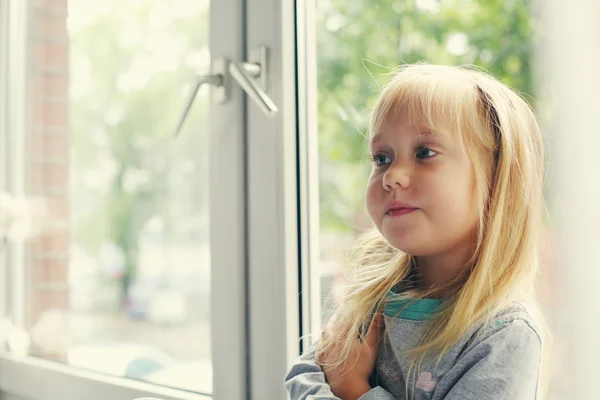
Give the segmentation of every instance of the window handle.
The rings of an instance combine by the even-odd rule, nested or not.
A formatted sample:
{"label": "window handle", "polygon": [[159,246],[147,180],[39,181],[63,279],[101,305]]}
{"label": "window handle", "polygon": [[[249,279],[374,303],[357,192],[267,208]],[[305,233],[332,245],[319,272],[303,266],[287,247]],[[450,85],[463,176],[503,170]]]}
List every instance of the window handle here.
{"label": "window handle", "polygon": [[[259,107],[267,116],[273,118],[278,114],[278,109],[266,92],[267,78],[268,77],[267,60],[268,55],[266,47],[262,47],[255,50],[251,56],[257,62],[231,62],[229,65],[229,71],[232,76],[244,90],[248,95]],[[260,78],[260,82],[256,81]]]}
{"label": "window handle", "polygon": [[187,118],[192,105],[200,88],[204,85],[209,85],[214,86],[216,91],[215,98],[218,103],[223,103],[227,101],[226,83],[226,73],[228,72],[265,114],[270,117],[275,117],[278,113],[278,109],[266,92],[267,87],[267,59],[268,53],[266,47],[261,47],[252,52],[252,56],[253,62],[229,62],[223,59],[216,60],[213,64],[211,69],[211,73],[198,72],[195,77],[196,78],[194,86],[185,104],[185,106],[174,132],[174,137],[178,136]]}
{"label": "window handle", "polygon": [[219,91],[216,94],[217,102],[223,103],[227,100],[225,88],[225,80],[224,75],[226,62],[223,60],[216,60],[211,67],[212,73],[208,73],[197,72],[194,86],[188,98],[173,135],[177,138],[188,116],[190,109],[193,104],[199,89],[204,85],[213,85]]}

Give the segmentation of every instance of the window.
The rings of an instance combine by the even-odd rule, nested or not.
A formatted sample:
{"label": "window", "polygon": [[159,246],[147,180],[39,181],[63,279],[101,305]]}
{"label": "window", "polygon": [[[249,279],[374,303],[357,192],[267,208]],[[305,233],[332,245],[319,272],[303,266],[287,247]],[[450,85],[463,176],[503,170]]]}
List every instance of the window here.
{"label": "window", "polygon": [[28,332],[27,354],[85,370],[142,380],[205,394],[213,393],[210,340],[210,240],[209,236],[207,91],[201,91],[178,138],[172,135],[184,104],[182,99],[196,69],[210,69],[208,42],[209,2],[161,1],[146,3],[61,1],[27,2],[19,8],[26,14],[22,48],[25,70],[18,88],[25,97],[22,128],[8,131],[8,140],[15,144],[14,153],[21,157],[21,171],[11,170],[12,186],[27,198],[27,217],[12,229],[23,242],[22,248],[14,248],[10,262],[22,293],[14,298],[12,322]]}
{"label": "window", "polygon": [[309,308],[321,316],[315,330],[326,320],[338,301],[344,284],[342,268],[346,254],[358,234],[373,228],[364,206],[364,192],[371,166],[367,151],[368,124],[369,112],[388,73],[400,64],[426,61],[433,64],[473,65],[488,71],[508,85],[528,96],[537,97],[533,67],[537,20],[529,1],[502,2],[450,1],[396,1],[356,2],[351,6],[342,1],[319,0],[315,2],[314,20],[306,22],[314,32],[316,45],[307,54],[315,71],[306,72],[317,76],[308,90],[316,91],[312,100],[318,105],[313,109],[318,122],[311,127],[310,136],[318,150],[310,154],[317,169],[306,169],[314,186],[318,186],[318,217],[308,229],[317,237],[318,254],[311,264],[311,274],[319,276],[320,289],[315,289],[318,294],[311,299],[320,303]]}
{"label": "window", "polygon": [[[370,169],[367,147],[369,112],[387,73],[400,64],[424,61],[434,64],[473,65],[488,71],[529,100],[539,117],[546,137],[547,176],[546,195],[550,213],[542,238],[540,259],[539,296],[554,337],[554,350],[549,353],[547,373],[550,381],[549,399],[564,398],[569,380],[578,375],[570,375],[556,362],[567,356],[567,347],[577,354],[575,350],[585,335],[574,331],[573,324],[582,327],[578,332],[592,331],[593,324],[566,305],[576,308],[577,299],[590,301],[588,294],[561,282],[575,270],[565,270],[567,264],[576,258],[582,273],[596,274],[587,269],[597,264],[597,253],[584,240],[568,241],[583,232],[584,207],[590,206],[587,213],[598,215],[589,202],[598,201],[597,196],[584,189],[581,172],[599,168],[592,155],[585,162],[579,157],[566,155],[564,139],[576,144],[572,127],[583,123],[583,109],[590,110],[598,105],[585,82],[597,82],[596,76],[587,70],[574,78],[562,50],[576,42],[583,47],[588,39],[577,34],[584,18],[577,13],[587,7],[592,14],[597,6],[554,3],[549,5],[533,1],[485,1],[387,0],[348,2],[332,0],[317,0],[306,6],[305,19],[299,21],[299,53],[301,104],[300,136],[305,153],[301,160],[301,196],[305,218],[302,225],[303,251],[303,334],[313,334],[302,345],[309,346],[340,300],[344,285],[343,266],[348,252],[358,234],[373,228],[363,203],[365,186]],[[575,46],[573,57],[584,54],[583,48]],[[580,98],[586,105],[576,106],[570,102]],[[558,204],[578,204],[571,209],[566,209]],[[577,182],[579,189],[564,190]],[[560,120],[572,122],[559,128]],[[583,163],[576,169],[573,158]],[[597,60],[595,53],[585,60]],[[575,193],[587,201],[576,200]],[[559,101],[559,93],[565,94]]]}
{"label": "window", "polygon": [[[213,84],[219,82],[216,60],[244,61],[244,31],[231,32],[228,22],[245,18],[240,1],[187,1],[121,2],[2,0],[1,60],[2,106],[2,150],[11,156],[3,159],[2,207],[16,217],[3,231],[2,296],[3,304],[0,367],[0,393],[25,399],[43,399],[50,392],[61,398],[132,398],[149,395],[166,399],[202,399],[213,395],[241,399],[248,390],[246,257],[244,133],[247,125],[243,89],[226,81],[226,98],[218,98],[202,85],[176,138],[174,134],[200,73],[214,75]],[[49,384],[27,385],[33,379]],[[277,93],[279,87],[271,84],[270,93]],[[225,163],[220,154],[232,157]]]}
{"label": "window", "polygon": [[[549,149],[570,149],[565,161],[580,143],[593,143],[591,123],[584,124],[597,108],[592,93],[580,100],[577,90],[593,88],[595,74],[580,74],[573,65],[596,65],[598,60],[594,45],[583,46],[591,35],[561,32],[563,26],[575,27],[576,5],[567,12],[528,1],[411,0],[343,1],[217,0],[94,1],[90,0],[0,0],[0,399],[46,400],[48,392],[61,399],[132,399],[146,395],[167,400],[219,398],[268,400],[285,398],[282,382],[287,366],[313,342],[299,337],[318,333],[339,300],[344,281],[341,271],[345,254],[358,234],[371,226],[361,204],[368,165],[365,148],[368,116],[382,75],[398,64],[425,59],[431,63],[474,64],[487,69],[524,94],[534,96],[541,119],[552,127],[557,103],[577,116],[553,128],[562,141],[548,143]],[[583,276],[594,277],[598,256],[589,242],[573,243],[570,233],[597,214],[595,186],[581,180],[580,170],[599,167],[590,153],[551,180],[552,204],[569,204],[561,230],[549,224],[547,250],[564,243]],[[563,331],[556,342],[565,350],[574,338],[596,343],[582,332],[593,332],[596,326],[578,309],[579,302],[594,304],[593,291],[578,291],[576,269],[553,268],[559,256],[548,250],[545,298],[553,323]],[[577,377],[593,371],[595,351],[575,347],[557,354],[574,355]],[[211,82],[201,86],[178,136],[173,135],[200,74]],[[556,398],[569,384],[558,367],[553,374]],[[547,66],[561,85],[554,94],[540,66]],[[539,49],[547,50],[549,59],[536,58]],[[598,229],[587,228],[586,238],[593,238]],[[557,28],[545,36],[543,24]]]}

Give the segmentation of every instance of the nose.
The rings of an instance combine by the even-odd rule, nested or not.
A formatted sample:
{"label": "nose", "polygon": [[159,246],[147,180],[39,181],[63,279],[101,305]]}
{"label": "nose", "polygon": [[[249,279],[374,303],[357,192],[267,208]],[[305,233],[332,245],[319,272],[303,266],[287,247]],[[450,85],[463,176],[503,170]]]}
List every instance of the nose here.
{"label": "nose", "polygon": [[383,177],[383,186],[385,190],[391,191],[398,187],[406,189],[410,186],[411,182],[412,171],[412,167],[405,165],[398,165],[392,164],[385,173]]}

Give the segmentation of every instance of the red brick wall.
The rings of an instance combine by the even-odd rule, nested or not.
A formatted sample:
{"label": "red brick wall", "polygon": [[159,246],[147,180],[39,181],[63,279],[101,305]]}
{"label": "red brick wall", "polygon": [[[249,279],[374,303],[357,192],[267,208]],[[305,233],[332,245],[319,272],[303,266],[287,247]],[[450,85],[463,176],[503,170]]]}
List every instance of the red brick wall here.
{"label": "red brick wall", "polygon": [[29,5],[28,22],[28,103],[26,157],[26,190],[31,195],[45,198],[54,223],[51,229],[32,241],[27,251],[28,283],[27,326],[33,325],[44,310],[66,309],[68,305],[69,223],[69,100],[68,96],[69,78],[69,41],[66,28],[67,0],[28,0]]}

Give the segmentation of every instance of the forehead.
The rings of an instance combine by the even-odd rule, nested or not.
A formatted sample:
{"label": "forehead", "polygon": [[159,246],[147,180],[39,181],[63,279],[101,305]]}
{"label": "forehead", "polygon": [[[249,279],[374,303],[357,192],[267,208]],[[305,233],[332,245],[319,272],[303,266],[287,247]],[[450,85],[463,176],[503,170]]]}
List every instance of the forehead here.
{"label": "forehead", "polygon": [[413,121],[404,117],[400,116],[387,117],[378,127],[379,128],[371,132],[370,144],[374,145],[382,141],[398,137],[408,137],[412,139],[425,140],[440,140],[444,141],[453,137],[452,129],[450,125],[444,122],[433,123],[428,123],[425,118]]}
{"label": "forehead", "polygon": [[465,74],[443,68],[437,68],[424,66],[414,69],[410,69],[401,72],[393,78],[383,90],[374,107],[371,119],[370,130],[371,140],[375,139],[387,129],[407,125],[416,133],[427,131],[432,132],[436,135],[456,136],[461,142],[464,129],[477,110],[477,103],[473,83],[465,79]]}

